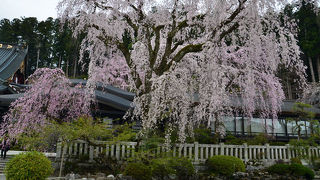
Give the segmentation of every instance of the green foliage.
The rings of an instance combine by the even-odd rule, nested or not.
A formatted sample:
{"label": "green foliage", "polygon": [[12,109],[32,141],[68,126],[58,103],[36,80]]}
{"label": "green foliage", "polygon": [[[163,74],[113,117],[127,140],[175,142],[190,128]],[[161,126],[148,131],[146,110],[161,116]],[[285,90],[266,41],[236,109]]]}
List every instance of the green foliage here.
{"label": "green foliage", "polygon": [[114,174],[120,174],[124,170],[124,166],[123,162],[120,161],[110,157],[111,156],[106,156],[106,152],[104,151],[100,153],[99,153],[97,157],[94,158],[92,163],[88,163],[89,157],[88,155],[81,155],[75,159],[67,159],[64,166],[64,173],[71,173],[71,172],[79,174],[89,174],[87,173],[93,174],[97,173]]}
{"label": "green foliage", "polygon": [[18,155],[14,157],[7,163],[5,171],[6,178],[9,180],[27,179],[34,180],[43,180],[53,173],[53,169],[52,169],[50,160],[47,158],[42,154],[38,152],[27,152]]}
{"label": "green foliage", "polygon": [[41,151],[52,150],[58,141],[58,140],[64,145],[78,139],[86,141],[94,145],[94,140],[99,140],[110,141],[111,143],[115,143],[121,141],[135,141],[136,133],[131,129],[132,124],[117,125],[112,129],[108,128],[108,124],[104,123],[99,119],[95,119],[88,117],[81,117],[71,122],[67,122],[59,123],[53,121],[48,125],[40,132],[35,133],[32,135],[23,135],[18,138],[19,143],[27,150],[36,150]]}
{"label": "green foliage", "polygon": [[193,166],[190,160],[186,158],[171,157],[172,153],[167,152],[160,154],[155,153],[156,149],[162,144],[164,143],[164,138],[158,136],[154,134],[149,136],[148,138],[143,139],[139,142],[140,146],[139,151],[135,152],[135,156],[127,159],[128,163],[139,164],[143,164],[149,167],[151,171],[154,178],[164,179],[169,178],[169,174],[173,174],[179,179],[188,179],[194,176],[195,171]]}
{"label": "green foliage", "polygon": [[298,11],[295,14],[296,19],[298,19],[298,23],[299,29],[300,29],[298,38],[299,40],[299,44],[303,52],[308,56],[314,57],[320,54],[320,50],[318,49],[320,41],[320,27],[318,23],[317,25],[317,14],[314,10],[314,6],[311,2],[303,1],[302,5]]}
{"label": "green foliage", "polygon": [[296,102],[293,107],[292,110],[296,113],[301,117],[310,118],[314,118],[315,114],[313,112],[305,110],[305,108],[312,108],[312,105],[299,102]]}
{"label": "green foliage", "polygon": [[173,157],[169,159],[169,165],[173,170],[174,168],[175,173],[174,173],[178,178],[179,179],[183,180],[188,179],[192,179],[194,174],[195,174],[195,170],[193,165],[190,160],[186,158],[181,158]]}
{"label": "green foliage", "polygon": [[18,138],[18,141],[28,150],[36,150],[43,151],[49,149],[56,144],[58,140],[64,145],[69,143],[74,140],[80,139],[88,142],[92,142],[98,139],[106,140],[111,139],[113,130],[106,128],[106,124],[103,123],[98,120],[95,120],[89,117],[81,117],[76,120],[69,122],[58,123],[53,121],[48,125],[40,132],[36,133],[27,136],[23,135]]}
{"label": "green foliage", "polygon": [[267,169],[268,172],[272,174],[286,175],[293,176],[301,177],[302,176],[306,178],[307,179],[313,179],[314,177],[314,173],[310,168],[306,167],[301,164],[294,163],[290,165],[286,164],[277,164],[273,165],[268,168]]}
{"label": "green foliage", "polygon": [[94,163],[93,165],[96,172],[103,172],[107,174],[119,174],[123,171],[124,167],[123,163],[121,162],[115,158],[109,157],[111,156],[106,156],[106,152],[104,151],[100,153],[99,152],[98,157],[94,158]]}
{"label": "green foliage", "polygon": [[159,158],[155,159],[150,162],[150,166],[152,171],[152,175],[154,178],[163,179],[168,179],[170,174],[172,175],[172,174],[176,175],[177,178],[183,180],[191,179],[194,177],[195,171],[194,167],[190,160],[186,158],[170,157],[166,157],[164,158]]}
{"label": "green foliage", "polygon": [[124,174],[127,175],[131,176],[136,180],[150,180],[152,176],[152,173],[151,168],[146,165],[142,163],[138,163],[130,162],[132,163],[128,163],[124,171]]}
{"label": "green foliage", "polygon": [[[201,144],[213,144],[217,143],[218,137],[216,136],[212,133],[211,129],[203,125],[198,126],[200,127],[194,128],[193,133],[193,135],[189,135],[186,139],[187,144],[188,143],[192,143],[197,142]],[[174,143],[179,143],[179,141],[178,137],[179,137],[178,133],[178,129],[174,129],[171,133],[171,142]]]}
{"label": "green foliage", "polygon": [[225,138],[225,144],[240,145],[241,145],[246,142],[246,141],[240,138],[238,138],[232,135],[227,135]]}
{"label": "green foliage", "polygon": [[291,146],[298,147],[306,148],[311,147],[309,146],[314,144],[307,139],[307,140],[300,139],[302,140],[293,139],[289,141],[289,143]]}
{"label": "green foliage", "polygon": [[150,165],[152,170],[152,176],[155,177],[156,177],[162,180],[168,178],[168,175],[173,174],[174,174],[174,168],[173,170],[171,166],[168,166],[168,159],[166,158],[160,158],[152,160]]}
{"label": "green foliage", "polygon": [[248,142],[248,145],[264,145],[268,143],[269,141],[268,137],[265,133],[261,133],[259,134],[252,139],[251,138]]}
{"label": "green foliage", "polygon": [[92,174],[98,173],[113,174],[120,174],[124,171],[124,166],[123,162],[120,161],[113,157],[107,156],[105,151],[100,152],[96,158],[95,156],[92,163],[88,163],[89,157],[88,155],[81,155],[76,158],[69,159],[65,162],[64,169],[64,173],[71,173],[71,172],[84,175],[89,173]]}
{"label": "green foliage", "polygon": [[93,168],[90,166],[81,166],[81,164],[88,162],[89,158],[89,155],[80,155],[76,158],[78,159],[67,159],[64,165],[64,172],[67,173],[71,173],[71,172],[79,174],[92,173],[94,172]]}
{"label": "green foliage", "polygon": [[231,176],[233,173],[238,172],[244,172],[245,170],[245,165],[242,160],[236,157],[231,156],[217,155],[218,156],[214,156],[208,159],[207,164],[209,171],[211,171],[213,173],[226,176]]}
{"label": "green foliage", "polygon": [[247,143],[249,145],[263,145],[268,143],[269,141],[268,137],[265,133],[261,133],[256,136],[255,136],[251,139],[246,139],[238,138],[230,134],[225,137],[225,144],[240,145]]}
{"label": "green foliage", "polygon": [[121,125],[115,125],[113,126],[112,139],[111,141],[115,142],[124,141],[135,141],[137,140],[136,136],[137,136],[136,132],[132,129],[132,127],[134,124],[125,123]]}
{"label": "green foliage", "polygon": [[285,175],[290,173],[290,166],[287,164],[275,164],[267,168],[267,170],[270,174],[274,174]]}
{"label": "green foliage", "polygon": [[[132,140],[136,136],[132,129],[130,128],[128,124],[116,126],[114,129],[110,129],[107,124],[102,122],[98,119],[93,119],[89,117],[81,117],[76,120],[69,122],[65,122],[61,123],[53,122],[45,127],[43,130],[31,136],[23,136],[19,137],[19,141],[26,149],[37,150],[46,150],[50,149],[50,145],[57,145],[58,139],[62,146],[66,146],[71,143],[75,140],[83,140],[87,142],[91,145],[98,146],[102,144],[96,144],[96,140],[102,140],[109,141],[113,143],[120,141],[125,141]],[[60,163],[63,165],[64,155],[62,155]],[[59,174],[62,175],[62,166],[60,166],[60,170]],[[75,162],[72,162],[67,165],[73,166]],[[48,140],[51,139],[51,141]],[[81,167],[78,168],[81,169]]]}
{"label": "green foliage", "polygon": [[290,161],[291,164],[302,164],[301,160],[298,158],[291,158]]}
{"label": "green foliage", "polygon": [[[39,59],[39,67],[57,67],[61,68],[66,72],[73,72],[73,76],[76,76],[80,74],[86,74],[88,69],[88,65],[85,65],[83,69],[75,67],[75,63],[79,65],[79,51],[81,42],[83,38],[81,33],[78,37],[73,37],[71,30],[67,25],[68,23],[62,26],[58,19],[54,19],[50,17],[43,21],[39,21],[34,17],[28,17],[19,19],[16,18],[11,21],[8,19],[4,19],[0,20],[0,42],[13,43],[19,42],[17,36],[21,36],[28,46],[28,66],[26,66],[26,78],[36,69],[37,59],[37,51],[40,50]],[[85,64],[88,64],[88,59],[84,57]]]}
{"label": "green foliage", "polygon": [[217,142],[216,139],[212,133],[211,129],[208,128],[204,126],[200,126],[200,127],[195,129],[194,132],[194,137],[195,141],[200,143],[201,144],[213,144]]}
{"label": "green foliage", "polygon": [[295,150],[296,156],[301,159],[306,158],[307,158],[307,155],[303,152],[311,146],[314,145],[312,141],[300,139],[300,140],[293,139],[295,140],[290,140],[289,143],[290,144],[292,149]]}
{"label": "green foliage", "polygon": [[165,141],[165,139],[161,137],[154,135],[152,136],[145,139],[144,138],[144,142],[143,140],[144,144],[142,148],[145,150],[155,150],[159,145],[164,143]]}
{"label": "green foliage", "polygon": [[304,176],[307,179],[313,179],[315,174],[314,173],[311,168],[306,167],[301,164],[292,164],[291,163],[290,168],[292,175],[300,177],[300,176]]}
{"label": "green foliage", "polygon": [[308,104],[300,103],[302,102],[298,102],[296,103],[295,103],[292,109],[292,111],[298,116],[294,118],[287,118],[286,120],[290,122],[294,122],[295,124],[293,128],[293,131],[297,133],[298,137],[298,140],[300,140],[301,135],[302,127],[305,126],[304,120],[305,121],[312,121],[315,116],[316,115],[312,112],[304,109],[309,108],[313,107],[312,106]]}
{"label": "green foliage", "polygon": [[311,164],[313,169],[318,170],[320,169],[320,158],[312,156],[311,160]]}

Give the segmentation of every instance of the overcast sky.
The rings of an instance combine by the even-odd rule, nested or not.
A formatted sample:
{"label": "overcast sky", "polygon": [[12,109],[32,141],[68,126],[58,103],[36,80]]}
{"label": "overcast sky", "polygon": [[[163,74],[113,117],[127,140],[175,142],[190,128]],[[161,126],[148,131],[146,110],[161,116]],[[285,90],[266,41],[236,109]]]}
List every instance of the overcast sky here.
{"label": "overcast sky", "polygon": [[6,18],[12,20],[13,18],[28,17],[37,17],[39,21],[40,20],[44,20],[48,18],[48,17],[52,17],[56,18],[57,16],[57,12],[56,7],[59,1],[60,0],[0,0],[0,19]]}

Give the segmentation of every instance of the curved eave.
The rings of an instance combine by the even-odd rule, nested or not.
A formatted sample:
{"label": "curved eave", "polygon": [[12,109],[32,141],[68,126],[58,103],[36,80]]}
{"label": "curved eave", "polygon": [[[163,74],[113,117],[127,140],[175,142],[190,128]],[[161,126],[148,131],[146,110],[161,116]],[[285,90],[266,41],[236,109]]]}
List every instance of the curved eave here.
{"label": "curved eave", "polygon": [[[131,101],[125,99],[109,93],[107,93],[100,91],[96,90],[95,93],[96,100],[97,102],[107,106],[109,106],[119,111],[121,111],[126,112],[130,107],[131,109]],[[25,94],[21,93],[19,94],[10,94],[0,95],[0,106],[5,107],[9,107],[12,102],[13,102],[20,97],[21,97]]]}
{"label": "curved eave", "polygon": [[11,103],[15,101],[17,99],[23,96],[24,94],[22,93],[20,94],[10,94],[0,95],[0,106],[5,107],[9,107]]}
{"label": "curved eave", "polygon": [[4,48],[0,48],[0,77],[2,80],[6,80],[10,78],[19,68],[25,57],[27,53],[28,49],[24,49],[20,47],[14,47],[10,49]]}
{"label": "curved eave", "polygon": [[[101,83],[98,83],[96,89],[97,90],[109,93],[123,98],[129,101],[133,101],[135,94],[121,89],[119,88],[114,87],[110,85],[105,85]],[[86,85],[87,81],[82,79],[70,79],[71,83],[74,85],[80,84],[81,85]]]}
{"label": "curved eave", "polygon": [[99,103],[109,106],[118,110],[125,111],[127,111],[130,107],[131,109],[131,104],[132,102],[124,98],[108,93],[107,93],[100,91],[96,90],[95,93],[96,101]]}

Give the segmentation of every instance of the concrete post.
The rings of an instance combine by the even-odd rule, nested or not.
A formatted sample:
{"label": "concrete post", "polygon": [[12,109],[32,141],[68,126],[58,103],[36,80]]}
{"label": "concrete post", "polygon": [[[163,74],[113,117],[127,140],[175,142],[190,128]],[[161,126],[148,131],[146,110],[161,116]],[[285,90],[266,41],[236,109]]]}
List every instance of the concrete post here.
{"label": "concrete post", "polygon": [[287,152],[288,152],[287,155],[288,160],[290,160],[292,158],[291,153],[290,145],[288,144],[286,144]]}
{"label": "concrete post", "polygon": [[247,143],[245,143],[243,144],[244,148],[244,161],[247,162],[248,160],[248,148]]}
{"label": "concrete post", "polygon": [[199,153],[198,149],[199,151],[199,146],[198,142],[195,142],[194,145],[195,151],[193,152],[195,152],[194,156],[195,160],[195,163],[198,163],[199,161]]}
{"label": "concrete post", "polygon": [[116,144],[116,159],[119,160],[120,158],[120,144]]}
{"label": "concrete post", "polygon": [[92,163],[93,160],[94,152],[94,147],[93,146],[89,146],[89,159]]}
{"label": "concrete post", "polygon": [[220,148],[221,152],[220,150],[221,155],[225,155],[224,152],[225,154],[224,149],[224,143],[220,143]]}
{"label": "concrete post", "polygon": [[62,146],[61,148],[62,144],[60,141],[59,143],[57,143],[56,157],[57,158],[61,158],[61,152],[62,148],[61,150]]}
{"label": "concrete post", "polygon": [[270,148],[269,144],[264,145],[266,146],[266,159],[269,160],[270,160]]}

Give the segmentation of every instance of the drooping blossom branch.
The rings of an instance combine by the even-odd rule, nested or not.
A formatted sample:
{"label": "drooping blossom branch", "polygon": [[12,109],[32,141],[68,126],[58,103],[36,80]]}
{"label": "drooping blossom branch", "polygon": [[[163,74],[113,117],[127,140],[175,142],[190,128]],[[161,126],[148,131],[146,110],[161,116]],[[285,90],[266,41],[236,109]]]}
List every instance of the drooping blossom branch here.
{"label": "drooping blossom branch", "polygon": [[[82,44],[82,51],[88,51],[90,55],[89,76],[95,77],[95,67],[102,63],[112,67],[114,59],[124,59],[129,69],[128,78],[129,85],[137,95],[134,100],[135,108],[132,114],[142,120],[145,130],[150,129],[163,122],[170,123],[172,127],[179,129],[181,141],[185,140],[185,133],[192,129],[196,124],[207,123],[223,124],[223,116],[229,115],[233,112],[238,110],[250,117],[257,113],[261,116],[277,118],[284,95],[280,81],[276,74],[280,65],[293,69],[297,75],[297,81],[302,89],[305,85],[305,69],[300,58],[300,52],[296,39],[295,21],[288,21],[285,26],[278,21],[277,9],[290,1],[288,0],[259,0],[255,1],[243,0],[218,1],[214,0],[170,0],[166,1],[144,0],[61,0],[58,7],[62,22],[66,20],[73,20],[74,35],[86,31],[87,35]],[[223,128],[217,128],[219,133],[223,134]],[[109,79],[107,83],[113,81]]]}
{"label": "drooping blossom branch", "polygon": [[59,69],[39,68],[27,80],[32,86],[26,91],[24,95],[11,104],[9,111],[3,118],[4,120],[1,126],[0,134],[2,135],[7,134],[11,140],[21,135],[27,135],[30,133],[38,132],[51,121],[54,121],[58,123],[69,122],[81,116],[90,116],[90,100],[83,89],[80,86],[72,87],[70,81],[65,76],[63,71]]}

